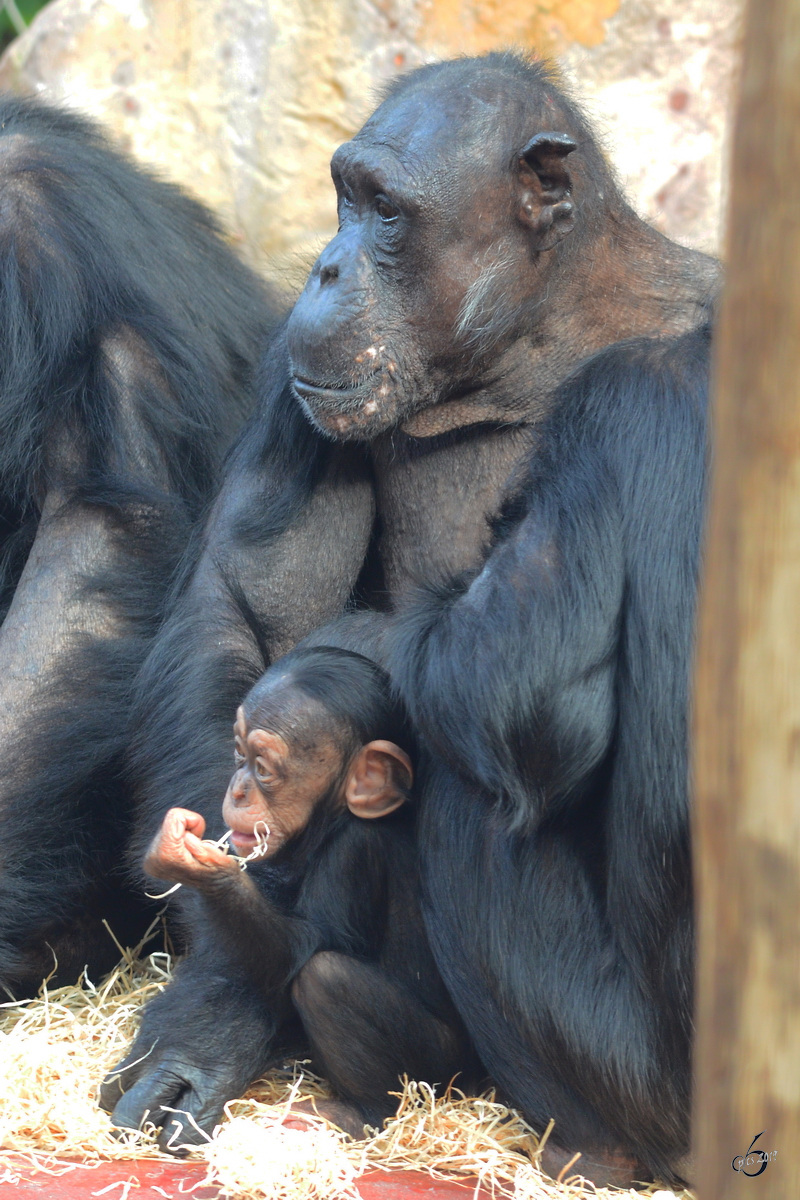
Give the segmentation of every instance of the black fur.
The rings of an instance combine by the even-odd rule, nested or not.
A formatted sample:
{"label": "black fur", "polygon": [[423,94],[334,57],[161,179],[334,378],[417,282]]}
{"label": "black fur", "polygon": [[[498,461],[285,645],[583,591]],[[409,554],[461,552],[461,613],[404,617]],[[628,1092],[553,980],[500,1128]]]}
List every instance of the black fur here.
{"label": "black fur", "polygon": [[[43,678],[32,711],[13,715],[25,729],[0,751],[0,982],[16,993],[33,990],[53,962],[53,945],[65,980],[89,960],[92,972],[109,965],[116,950],[98,922],[105,916],[125,939],[135,937],[143,917],[123,894],[121,860],[130,817],[122,770],[130,687],[161,619],[169,582],[212,487],[225,449],[252,406],[251,372],[278,310],[275,299],[227,247],[210,213],[176,188],[146,173],[112,148],[92,123],[39,102],[0,96],[0,619],[7,615],[41,524],[42,508],[48,497],[57,497],[56,518],[75,530],[95,519],[106,547],[100,563],[68,580],[88,611],[100,609],[112,632],[109,638],[76,632],[56,648],[55,673]],[[30,631],[34,658],[38,652],[35,628]]]}
{"label": "black fur", "polygon": [[[211,837],[222,835],[220,806],[229,775],[231,723],[243,696],[273,661],[271,619],[241,580],[242,562],[268,560],[271,551],[299,518],[325,472],[341,452],[320,436],[305,419],[291,391],[283,336],[277,336],[258,375],[259,406],[241,432],[226,469],[234,503],[226,505],[220,518],[226,533],[215,527],[214,519],[188,555],[174,607],[136,683],[134,730],[130,748],[130,775],[138,794],[140,815],[128,855],[133,879],[138,881],[140,860],[172,797],[205,816]],[[200,561],[214,577],[192,575]],[[291,599],[302,610],[303,596]]]}
{"label": "black fur", "polygon": [[[401,812],[374,822],[316,813],[313,825],[278,852],[271,863],[251,866],[252,877],[269,903],[247,920],[238,907],[212,915],[210,904],[182,896],[182,916],[192,940],[192,953],[180,964],[173,982],[146,1010],[138,1040],[104,1085],[101,1101],[117,1125],[136,1127],[147,1108],[150,1120],[164,1127],[159,1141],[166,1146],[175,1135],[171,1117],[160,1105],[190,1112],[199,1126],[209,1132],[219,1120],[225,1103],[286,1056],[313,1057],[316,1068],[327,1075],[338,1097],[352,1105],[364,1121],[377,1126],[396,1109],[395,1092],[402,1074],[444,1085],[466,1068],[477,1070],[462,1027],[444,988],[429,949],[419,907],[419,885],[411,816]],[[205,1140],[184,1121],[177,1143]]]}
{"label": "black fur", "polygon": [[[601,353],[563,386],[524,485],[509,499],[482,572],[419,595],[394,619],[389,650],[392,674],[428,752],[422,801],[421,846],[427,927],[439,966],[492,1078],[539,1129],[555,1114],[564,1142],[590,1150],[623,1140],[649,1168],[666,1178],[688,1144],[692,975],[691,874],[688,839],[686,718],[704,481],[708,330],[673,341],[621,344]],[[213,805],[207,799],[208,776],[189,769],[200,735],[179,746],[187,727],[167,719],[160,729],[171,747],[163,766],[190,785],[170,794],[207,812],[218,805],[224,783],[215,780]],[[205,689],[174,697],[193,714],[209,702],[218,659],[184,651],[179,668],[207,671]],[[220,742],[257,659],[254,652],[226,692],[216,678]],[[197,635],[186,623],[183,638]]]}
{"label": "black fur", "polygon": [[[565,1144],[586,1149],[611,1144],[621,1136],[651,1170],[669,1179],[672,1164],[688,1150],[693,949],[688,808],[687,717],[705,468],[708,331],[701,331],[670,343],[624,343],[602,353],[564,386],[510,527],[504,528],[482,571],[470,582],[421,597],[399,616],[392,633],[392,675],[433,758],[423,799],[420,839],[429,934],[446,981],[493,1079],[539,1129],[555,1114]],[[508,585],[524,576],[526,589]]]}
{"label": "black fur", "polygon": [[[579,119],[541,71],[495,56],[413,72],[339,157],[341,235],[323,252],[293,317],[295,387],[319,429],[342,430],[341,442],[326,442],[300,416],[288,390],[285,343],[273,355],[261,407],[249,426],[206,532],[177,614],[157,642],[143,676],[136,767],[144,798],[137,844],[142,847],[176,798],[210,818],[224,789],[229,728],[237,702],[281,647],[287,610],[296,613],[295,642],[340,609],[368,604],[381,630],[369,626],[424,748],[420,815],[424,915],[438,966],[486,1066],[508,1099],[539,1129],[557,1121],[550,1143],[584,1153],[601,1169],[616,1157],[636,1179],[651,1171],[673,1179],[689,1144],[692,914],[687,784],[688,693],[706,458],[710,264],[645,229],[615,190],[604,200],[605,168]],[[504,359],[509,313],[498,311],[501,337],[492,337],[492,309],[481,313],[486,345],[501,349],[479,369],[432,314],[435,347],[424,336],[424,301],[456,284],[437,258],[436,234],[450,213],[425,196],[437,219],[426,224],[413,190],[437,179],[447,142],[459,188],[485,169],[468,128],[466,167],[457,159],[460,129],[455,115],[445,134],[435,102],[490,96],[477,118],[488,126],[508,117],[507,173],[498,175],[498,195],[525,196],[517,172],[518,150],[543,125],[581,140],[568,201],[578,223],[575,233],[538,251],[541,228],[510,215],[497,260],[526,299],[513,320],[515,358]],[[483,562],[442,583],[450,537],[464,531],[463,512],[492,537]],[[417,416],[465,410],[478,394],[485,423],[416,438],[401,429]],[[345,491],[373,469],[374,524],[351,567],[356,491]],[[388,599],[381,585],[381,559],[390,532],[409,566]],[[388,149],[413,145],[401,172],[387,171],[401,195],[375,206]],[[505,503],[494,514],[481,508],[484,479],[473,493],[467,466],[494,472]],[[619,329],[638,328],[638,288],[658,299],[640,321],[648,336],[621,343]],[[585,312],[577,272],[605,273]],[[590,357],[583,347],[607,313],[606,348]],[[284,592],[273,581],[286,557],[299,569]],[[530,431],[530,441],[501,442],[513,421]],[[420,527],[429,559],[407,550]],[[313,506],[337,467],[326,509]],[[414,506],[441,517],[415,526]],[[433,166],[420,150],[429,121]],[[515,75],[506,110],[502,96],[505,74]],[[468,261],[470,230],[463,231],[462,264]],[[461,200],[450,178],[444,201]],[[410,594],[402,588],[420,576],[424,586]],[[521,247],[516,257],[502,258],[508,243]]]}
{"label": "black fur", "polygon": [[[465,1070],[473,1076],[477,1065],[432,957],[422,921],[412,802],[377,820],[363,820],[349,813],[341,797],[342,771],[328,791],[317,797],[309,823],[265,861],[250,864],[247,878],[225,876],[199,888],[183,887],[175,899],[192,951],[163,995],[146,1010],[142,1029],[128,1055],[106,1080],[101,1099],[117,1125],[138,1128],[147,1110],[161,1129],[161,1145],[203,1140],[188,1121],[178,1136],[165,1106],[187,1110],[203,1130],[214,1128],[229,1097],[244,1088],[290,1048],[299,1055],[307,1052],[361,1121],[377,1126],[397,1108],[394,1093],[403,1074],[444,1086]],[[302,746],[322,735],[334,738],[346,769],[355,751],[376,738],[395,740],[413,754],[407,720],[383,670],[365,657],[335,647],[301,648],[281,659],[242,701],[250,728],[257,728],[266,704],[270,730],[282,731],[291,746],[299,725]],[[198,1046],[214,1043],[219,1019],[235,1034],[226,1040],[223,1072],[197,1073]],[[317,702],[311,713],[293,704],[296,693]]]}

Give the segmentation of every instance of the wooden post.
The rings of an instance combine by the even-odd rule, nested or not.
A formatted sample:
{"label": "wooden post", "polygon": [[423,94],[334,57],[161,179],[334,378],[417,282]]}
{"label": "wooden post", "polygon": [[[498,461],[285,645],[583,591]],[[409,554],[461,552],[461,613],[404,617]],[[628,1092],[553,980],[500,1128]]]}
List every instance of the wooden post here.
{"label": "wooden post", "polygon": [[[699,907],[698,1034],[696,1055],[695,1143],[699,1200],[800,1200],[800,0],[749,0],[745,29],[743,75],[734,137],[726,283],[716,348],[713,479],[700,611],[695,707],[695,867]],[[762,1130],[748,1163],[733,1162]],[[751,1157],[759,1148],[771,1155],[762,1174],[751,1178],[763,1163]]]}

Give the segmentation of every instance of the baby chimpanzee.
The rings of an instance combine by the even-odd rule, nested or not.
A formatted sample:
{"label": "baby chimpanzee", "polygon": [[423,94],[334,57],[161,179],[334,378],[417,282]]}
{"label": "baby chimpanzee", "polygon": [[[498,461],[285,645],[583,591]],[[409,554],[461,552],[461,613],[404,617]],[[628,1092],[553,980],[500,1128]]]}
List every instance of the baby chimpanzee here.
{"label": "baby chimpanzee", "polygon": [[[364,1124],[379,1125],[396,1107],[390,1094],[403,1074],[443,1085],[473,1067],[471,1051],[429,951],[420,909],[412,805],[407,804],[414,778],[408,729],[381,668],[358,653],[326,647],[297,648],[273,666],[254,686],[238,711],[234,728],[236,769],[224,798],[223,817],[239,859],[203,838],[206,823],[198,813],[171,808],[145,858],[148,875],[187,887],[180,903],[192,929],[193,945],[186,968],[197,954],[206,973],[229,979],[231,1004],[238,988],[257,989],[271,1012],[272,1058],[289,1043],[298,1018],[315,1066],[329,1080],[340,1102],[327,1113],[342,1129],[361,1134]],[[145,1118],[167,1125],[169,1109],[186,1109],[205,1130],[214,1127],[235,1078],[196,1104],[192,1065],[176,1062],[162,1048],[169,1040],[168,1021],[157,1021],[158,1001],[150,1006],[133,1050],[106,1082],[101,1100],[119,1126],[136,1126]],[[138,1112],[137,1084],[152,1095],[154,1071],[169,1079],[161,1114]],[[245,1047],[251,1078],[237,1078],[240,1089],[258,1075],[270,1057],[270,1047]],[[188,985],[185,970],[163,994],[164,1016],[181,1012],[169,994]],[[221,1054],[235,1054],[242,1047],[221,1047]],[[266,846],[259,835],[268,827]]]}

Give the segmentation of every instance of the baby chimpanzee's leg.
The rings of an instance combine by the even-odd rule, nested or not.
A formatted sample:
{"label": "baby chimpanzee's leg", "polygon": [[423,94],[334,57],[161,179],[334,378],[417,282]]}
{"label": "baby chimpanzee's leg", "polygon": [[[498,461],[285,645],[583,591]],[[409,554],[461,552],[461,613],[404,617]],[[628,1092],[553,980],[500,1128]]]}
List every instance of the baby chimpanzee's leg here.
{"label": "baby chimpanzee's leg", "polygon": [[339,953],[324,951],[312,956],[293,983],[292,996],[308,1036],[315,1066],[325,1075],[340,1098],[354,1107],[362,1123],[378,1126],[397,1109],[397,1101],[388,1092],[397,1092],[401,1076],[446,1086],[464,1067],[466,1057],[460,1033],[432,1014],[406,987],[388,977],[380,968]]}

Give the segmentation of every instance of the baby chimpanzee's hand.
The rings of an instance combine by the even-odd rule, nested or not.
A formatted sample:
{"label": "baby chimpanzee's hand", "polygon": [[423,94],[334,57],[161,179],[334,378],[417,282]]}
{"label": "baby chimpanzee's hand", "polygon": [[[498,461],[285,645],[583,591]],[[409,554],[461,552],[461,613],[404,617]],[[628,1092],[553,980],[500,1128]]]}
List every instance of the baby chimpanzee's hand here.
{"label": "baby chimpanzee's hand", "polygon": [[205,830],[205,820],[200,814],[181,808],[172,808],[166,813],[161,828],[148,849],[143,864],[147,875],[166,881],[200,887],[222,877],[241,873],[237,859],[210,842],[203,841],[202,836]]}

